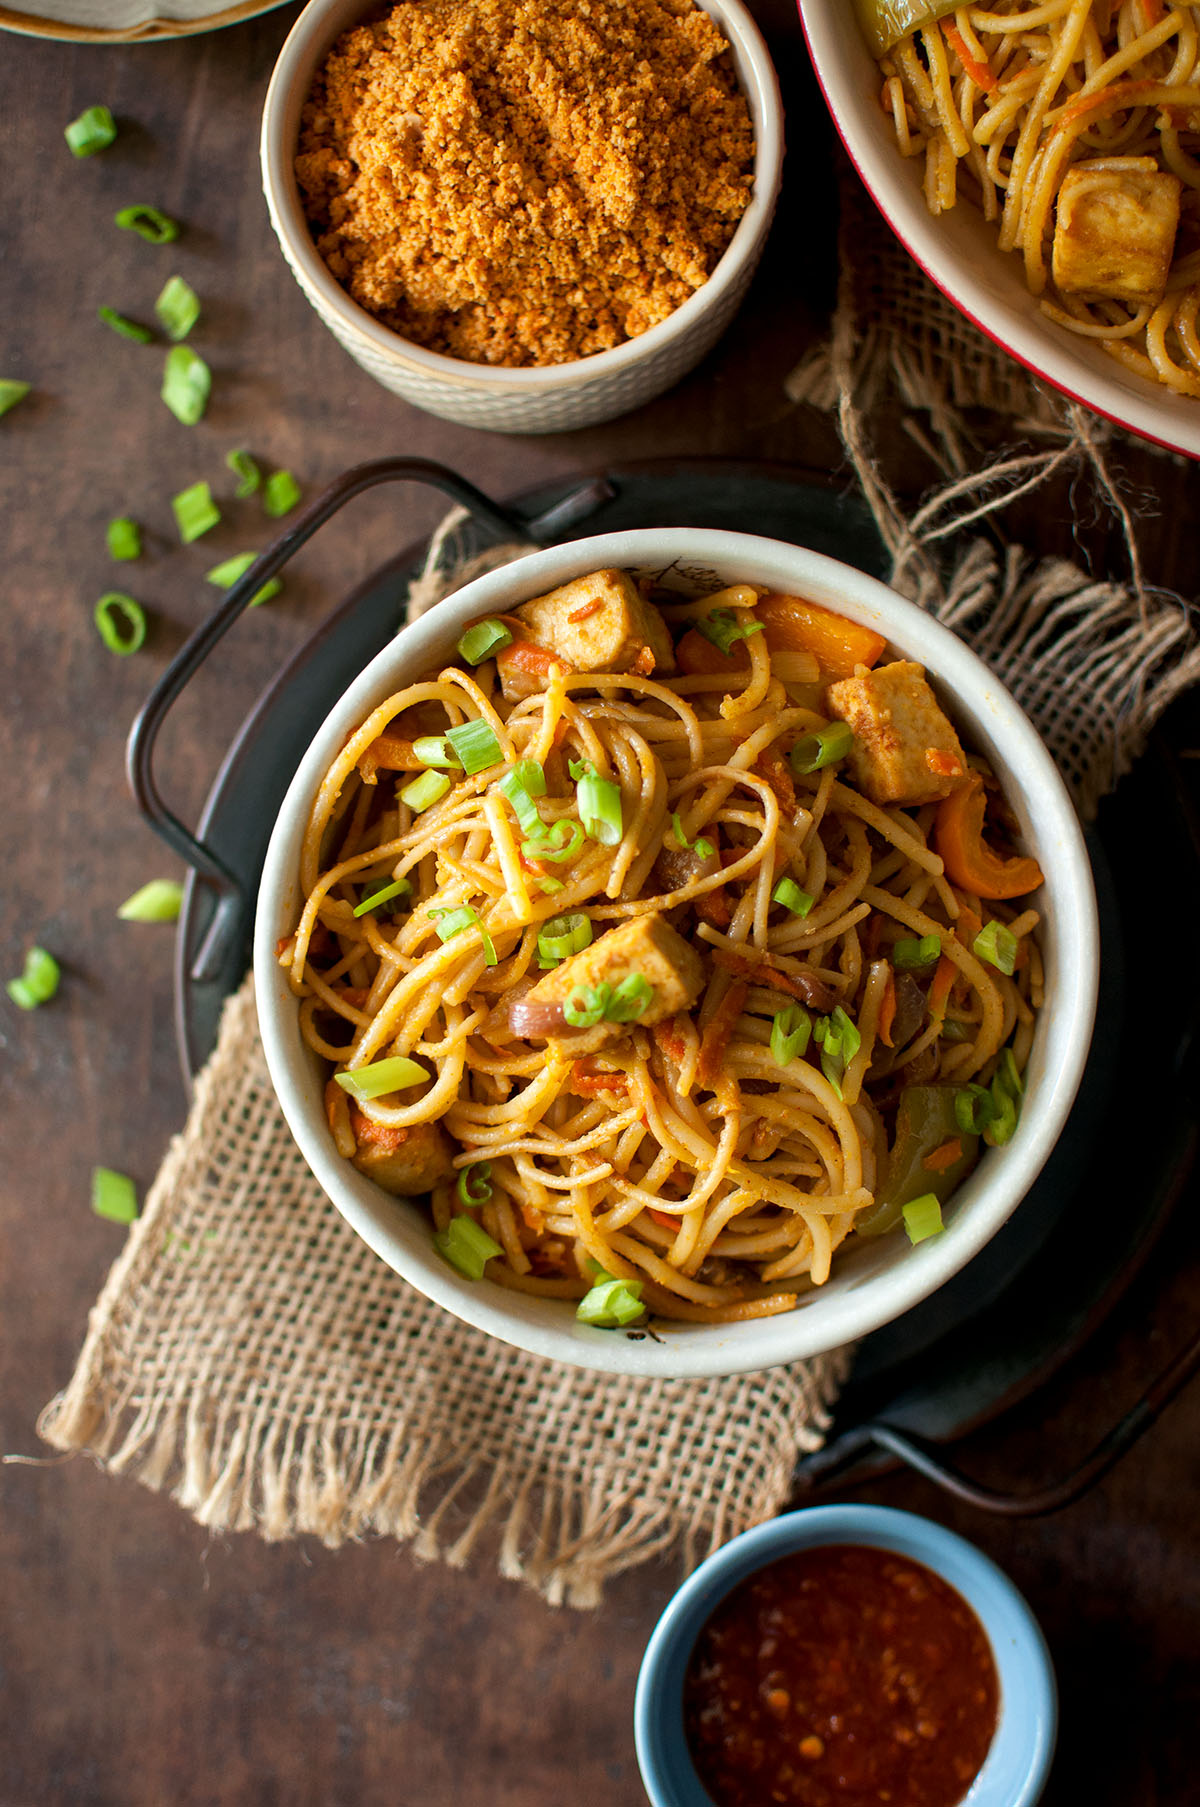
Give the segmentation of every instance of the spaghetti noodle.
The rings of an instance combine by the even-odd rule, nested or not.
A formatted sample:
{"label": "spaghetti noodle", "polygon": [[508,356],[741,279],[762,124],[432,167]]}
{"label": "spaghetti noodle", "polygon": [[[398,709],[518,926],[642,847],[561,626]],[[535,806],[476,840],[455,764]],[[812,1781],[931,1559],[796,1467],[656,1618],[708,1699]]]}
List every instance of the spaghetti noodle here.
{"label": "spaghetti noodle", "polygon": [[742,584],[696,601],[644,593],[623,572],[597,573],[464,634],[465,658],[388,697],[346,742],[316,795],[303,844],[301,916],[281,947],[308,1045],[333,1066],[326,1106],[338,1151],[395,1193],[429,1192],[439,1247],[461,1268],[520,1291],[576,1300],[612,1293],[622,1323],[648,1310],[669,1318],[724,1322],[790,1310],[850,1237],[929,1219],[989,1141],[1012,1134],[1043,981],[1033,911],[1005,901],[1041,884],[1035,861],[1006,855],[1002,797],[985,763],[965,754],[917,665],[884,663],[881,637],[814,605]]}
{"label": "spaghetti noodle", "polygon": [[1049,318],[1078,335],[1094,339],[1127,368],[1189,397],[1200,394],[1200,5],[1156,0],[996,0],[989,6],[943,4],[940,0],[860,0],[860,11],[881,61],[883,107],[893,120],[902,154],[925,159],[925,197],[931,213],[945,212],[964,194],[996,225],[1000,248],[1022,254],[1028,286]]}

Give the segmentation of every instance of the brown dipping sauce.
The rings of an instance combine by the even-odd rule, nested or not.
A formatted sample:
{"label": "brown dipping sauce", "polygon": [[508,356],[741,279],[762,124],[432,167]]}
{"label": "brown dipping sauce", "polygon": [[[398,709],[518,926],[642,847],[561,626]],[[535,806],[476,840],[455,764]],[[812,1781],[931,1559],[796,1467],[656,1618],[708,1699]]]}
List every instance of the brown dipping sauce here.
{"label": "brown dipping sauce", "polygon": [[807,1550],[771,1563],[747,1578],[723,1600],[699,1634],[684,1682],[685,1729],[697,1772],[718,1807],[772,1807],[776,1803],[815,1807],[956,1807],[985,1759],[997,1723],[998,1681],[989,1641],[975,1613],[952,1587],[922,1565],[884,1549],[836,1544]]}

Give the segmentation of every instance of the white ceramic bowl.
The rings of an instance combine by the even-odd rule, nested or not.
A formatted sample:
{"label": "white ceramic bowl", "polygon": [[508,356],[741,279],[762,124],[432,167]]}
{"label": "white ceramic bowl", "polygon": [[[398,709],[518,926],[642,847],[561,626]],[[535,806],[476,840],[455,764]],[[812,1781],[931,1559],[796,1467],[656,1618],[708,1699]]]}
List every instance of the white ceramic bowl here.
{"label": "white ceramic bowl", "polygon": [[937,218],[928,212],[922,189],[924,160],[900,155],[892,124],[879,105],[880,76],[848,0],[797,0],[817,78],[842,141],[878,207],[919,265],[953,304],[981,330],[1035,374],[1102,415],[1165,447],[1200,459],[1200,399],[1175,394],[1124,369],[1097,344],[1060,327],[1044,316],[1025,285],[1021,258],[998,249],[994,228],[966,201]]}
{"label": "white ceramic bowl", "polygon": [[310,0],[285,41],[268,88],[261,135],[262,174],[269,215],[287,262],[310,303],[350,355],[381,384],[428,412],[471,426],[514,433],[543,433],[578,428],[628,412],[670,387],[711,349],[740,305],[761,254],[776,203],[783,155],[783,111],[774,67],[758,29],[742,0],[697,0],[725,31],[757,136],[752,198],[726,251],[709,280],[663,322],[618,347],[566,364],[531,369],[478,365],[429,351],[401,337],[368,314],[338,284],[315,249],[305,220],[293,166],[302,109],[315,72],[337,36],[371,10],[364,0]]}
{"label": "white ceramic bowl", "polygon": [[[981,1249],[1027,1193],[1062,1129],[1085,1064],[1095,1013],[1099,935],[1090,868],[1078,821],[1062,780],[1035,730],[997,679],[949,630],[874,579],[827,557],[772,540],[715,530],[668,528],[613,533],[540,551],[470,583],[403,631],[370,663],[320,725],[287,793],[267,852],[254,937],[258,1010],[268,1065],[284,1114],[313,1172],[345,1218],[384,1260],[427,1296],[485,1332],[541,1355],[601,1370],[682,1377],[758,1370],[843,1345],[882,1326],[925,1298]],[[988,1152],[948,1206],[945,1231],[913,1248],[902,1233],[867,1240],[838,1256],[831,1279],[791,1313],[729,1325],[670,1325],[659,1343],[580,1325],[569,1306],[461,1278],[434,1251],[429,1219],[420,1206],[389,1197],[335,1152],[323,1111],[324,1070],[299,1035],[297,1002],[275,957],[277,940],[293,931],[300,909],[299,852],[311,801],[339,748],[375,706],[437,662],[451,659],[463,626],[483,615],[503,612],[578,575],[609,565],[642,575],[672,570],[672,581],[698,595],[732,582],[750,582],[811,598],[883,633],[897,653],[921,662],[949,705],[966,742],[991,760],[1047,883],[1035,901],[1045,915],[1042,936],[1047,992],[1028,1070],[1021,1122],[1010,1144]]]}

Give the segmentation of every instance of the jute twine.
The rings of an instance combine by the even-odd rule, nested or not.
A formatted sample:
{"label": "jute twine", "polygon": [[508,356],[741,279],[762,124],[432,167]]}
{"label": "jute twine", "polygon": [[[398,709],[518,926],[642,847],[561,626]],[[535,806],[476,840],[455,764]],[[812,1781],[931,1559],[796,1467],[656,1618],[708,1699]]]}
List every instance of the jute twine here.
{"label": "jute twine", "polygon": [[[109,1469],[170,1493],[205,1526],[283,1539],[310,1532],[331,1546],[373,1533],[409,1540],[416,1554],[462,1565],[485,1540],[503,1574],[535,1585],[549,1601],[594,1606],[607,1579],[653,1556],[675,1555],[684,1566],[784,1505],[798,1456],[819,1447],[850,1358],[846,1351],[754,1376],[700,1383],[615,1379],[543,1362],[486,1339],[416,1295],[361,1243],[322,1194],[294,1146],[268,1081],[248,981],[226,1006],[217,1049],[198,1083],[187,1125],[172,1147],[96,1307],[74,1378],[41,1416],[41,1433],[59,1449],[89,1451]],[[845,447],[893,559],[892,583],[952,626],[994,667],[1038,724],[1086,814],[1136,754],[1155,716],[1200,668],[1188,609],[1144,583],[1130,511],[1109,471],[1103,429],[1010,366],[937,296],[851,188],[845,200],[841,294],[831,341],[792,373],[793,400],[836,410]],[[1127,538],[1129,581],[1096,581],[1068,560],[1036,560],[972,529],[1065,468],[1086,472]],[[910,517],[902,510],[870,445],[869,419],[894,407],[947,473],[945,485]],[[467,549],[459,515],[447,517],[410,599],[415,614],[469,576],[528,551],[519,546]],[[973,472],[966,455],[966,413],[982,406],[1036,441]]]}

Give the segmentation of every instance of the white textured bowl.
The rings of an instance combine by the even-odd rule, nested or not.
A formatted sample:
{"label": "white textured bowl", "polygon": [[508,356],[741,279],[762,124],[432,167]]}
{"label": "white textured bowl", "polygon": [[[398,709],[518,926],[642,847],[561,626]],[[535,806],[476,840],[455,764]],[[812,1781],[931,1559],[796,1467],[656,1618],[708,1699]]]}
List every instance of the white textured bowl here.
{"label": "white textured bowl", "polygon": [[1071,397],[1141,436],[1193,458],[1200,458],[1200,399],[1179,395],[1123,369],[1100,345],[1060,327],[1043,315],[1025,285],[1022,259],[999,249],[994,228],[965,200],[941,217],[929,214],[922,190],[924,159],[901,156],[890,119],[879,106],[880,77],[849,0],[797,0],[817,78],[842,141],[879,209],[919,265],[951,302],[984,333],[1034,373]]}
{"label": "white textured bowl", "polygon": [[469,426],[515,433],[544,433],[579,428],[628,412],[672,386],[711,349],[740,305],[760,256],[775,208],[783,155],[783,113],[776,74],[761,35],[742,0],[696,0],[723,27],[754,124],[756,147],[754,189],[731,242],[710,278],[667,319],[619,347],[562,365],[528,368],[478,365],[432,352],[401,337],[368,314],[338,284],[313,245],[302,207],[293,166],[302,110],[315,72],[337,36],[371,10],[364,0],[310,0],[284,43],[268,89],[262,124],[261,149],[263,184],[271,221],[289,266],[318,315],[352,357],[381,384],[426,411]]}
{"label": "white textured bowl", "polygon": [[[1035,730],[998,680],[951,632],[877,581],[828,557],[768,539],[722,531],[672,528],[616,532],[541,551],[468,584],[406,629],[369,664],[317,730],[284,800],[267,853],[256,921],[255,966],[259,1018],[269,1068],[285,1116],[309,1165],[338,1210],[381,1257],[424,1294],[474,1326],[539,1355],[607,1371],[691,1377],[761,1369],[840,1346],[879,1328],[928,1296],[982,1248],[1024,1197],[1063,1128],[1084,1067],[1092,1032],[1098,972],[1098,932],[1091,872],[1080,828],[1064,784]],[[569,1306],[462,1278],[435,1253],[428,1216],[420,1206],[391,1198],[337,1155],[324,1119],[324,1066],[301,1040],[296,1001],[275,956],[277,941],[293,930],[302,902],[298,881],[300,846],[312,799],[337,750],[374,707],[439,661],[451,659],[462,628],[482,615],[505,611],[578,575],[609,565],[648,575],[667,570],[698,594],[734,582],[750,582],[809,597],[885,634],[897,653],[920,661],[949,704],[966,742],[994,762],[1028,847],[1038,857],[1047,881],[1036,901],[1042,910],[1046,997],[1031,1055],[1021,1121],[1012,1142],[988,1153],[956,1193],[943,1233],[913,1248],[901,1233],[868,1240],[838,1257],[830,1280],[795,1310],[775,1317],[729,1325],[670,1325],[661,1343],[579,1325]]]}

